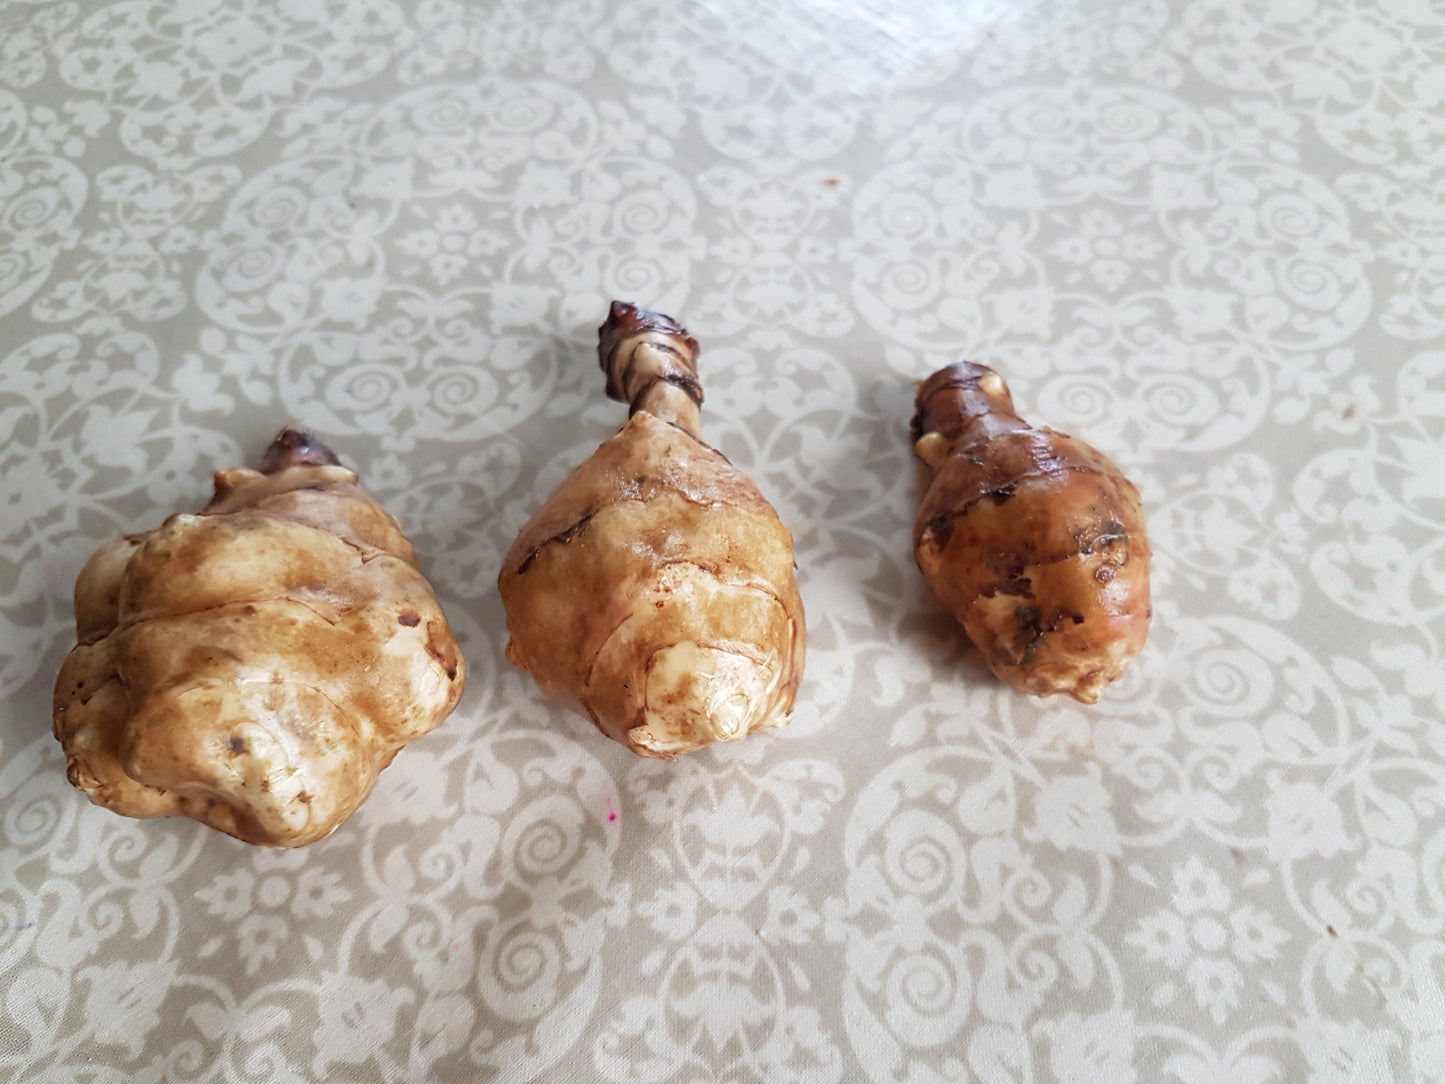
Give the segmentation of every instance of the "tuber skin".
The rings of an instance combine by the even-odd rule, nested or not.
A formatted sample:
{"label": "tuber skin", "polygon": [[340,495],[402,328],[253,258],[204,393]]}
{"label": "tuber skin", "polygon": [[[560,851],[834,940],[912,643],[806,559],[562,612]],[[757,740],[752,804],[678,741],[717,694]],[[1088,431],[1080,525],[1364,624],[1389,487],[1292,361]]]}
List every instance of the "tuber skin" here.
{"label": "tuber skin", "polygon": [[464,666],[444,616],[397,522],[361,490],[330,449],[305,433],[287,428],[275,439],[256,471],[242,467],[215,472],[213,499],[197,514],[173,514],[154,530],[106,542],[83,567],[74,589],[78,643],[62,665],[55,689],[52,731],[65,750],[68,779],[96,804],[131,817],[186,816],[249,843],[286,847],[304,846],[330,834],[356,809],[401,746],[438,726],[456,706],[464,684]]}
{"label": "tuber skin", "polygon": [[955,615],[996,675],[1016,689],[1042,696],[1063,693],[1085,703],[1095,703],[1106,686],[1118,678],[1144,645],[1152,612],[1149,593],[1149,549],[1138,492],[1111,461],[1084,442],[1049,429],[1034,429],[1016,415],[1008,389],[998,373],[983,365],[963,361],[939,370],[919,385],[911,428],[916,453],[931,471],[931,481],[920,503],[913,529],[914,554],[923,576],[942,603]]}
{"label": "tuber skin", "polygon": [[616,301],[599,333],[599,355],[609,397],[631,404],[629,422],[570,474],[522,528],[506,556],[498,581],[510,635],[507,659],[531,675],[545,694],[588,716],[601,732],[642,756],[665,758],[787,722],[802,673],[805,644],[804,614],[794,578],[792,537],[752,482],[700,438],[696,341],[670,317]]}

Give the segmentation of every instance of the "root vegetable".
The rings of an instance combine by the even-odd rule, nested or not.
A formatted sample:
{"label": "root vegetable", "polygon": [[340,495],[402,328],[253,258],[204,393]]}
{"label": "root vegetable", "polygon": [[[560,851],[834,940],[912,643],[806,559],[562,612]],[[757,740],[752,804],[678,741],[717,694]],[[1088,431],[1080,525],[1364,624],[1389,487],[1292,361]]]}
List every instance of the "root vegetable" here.
{"label": "root vegetable", "polygon": [[603,733],[641,755],[663,758],[786,723],[802,673],[805,630],[801,602],[795,585],[791,536],[752,482],[700,438],[696,340],[667,316],[615,301],[598,343],[608,396],[630,404],[630,421],[569,475],[523,527],[506,557],[498,582],[511,636],[506,657],[533,677],[543,692],[588,716]]}
{"label": "root vegetable", "polygon": [[933,474],[914,521],[914,551],[920,571],[941,601],[961,622],[995,674],[1014,687],[1038,695],[1062,693],[1091,704],[1143,648],[1152,612],[1149,595],[1149,549],[1138,492],[1110,460],[1083,442],[1046,428],[1037,430],[1018,418],[1003,378],[986,366],[965,362],[940,369],[919,386],[912,429],[916,452]]}
{"label": "root vegetable", "polygon": [[78,640],[56,679],[53,732],[66,751],[68,779],[96,804],[133,817],[187,816],[247,842],[294,848],[327,836],[354,811],[401,746],[438,726],[457,704],[465,668],[439,606],[395,520],[363,492],[328,447],[290,428],[279,435],[257,470],[236,467],[214,474],[215,496],[199,514],[174,514],[155,530],[106,542],[83,567],[74,590]]}

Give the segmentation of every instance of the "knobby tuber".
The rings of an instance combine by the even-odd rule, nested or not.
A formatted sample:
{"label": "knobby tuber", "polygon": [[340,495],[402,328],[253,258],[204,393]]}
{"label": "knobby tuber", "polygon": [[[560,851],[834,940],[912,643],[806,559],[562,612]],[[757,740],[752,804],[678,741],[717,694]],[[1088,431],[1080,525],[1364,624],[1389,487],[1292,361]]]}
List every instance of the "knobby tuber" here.
{"label": "knobby tuber", "polygon": [[62,666],[54,692],[54,733],[66,751],[68,779],[98,805],[134,817],[184,815],[250,843],[295,847],[326,837],[354,811],[401,747],[440,724],[459,701],[465,670],[444,616],[397,522],[358,487],[356,478],[325,445],[289,428],[276,438],[258,469],[236,468],[216,472],[214,497],[199,514],[176,514],[148,533],[118,538],[102,546],[83,567],[75,587],[78,643]]}
{"label": "knobby tuber", "polygon": [[916,452],[933,474],[913,524],[914,551],[919,568],[942,603],[956,616],[995,674],[1017,689],[1039,695],[1065,693],[1084,703],[1095,703],[1105,686],[1119,677],[1144,644],[1152,612],[1149,595],[1149,549],[1138,492],[1110,460],[1083,442],[1046,428],[1035,429],[1018,418],[1003,378],[985,366],[966,362],[944,367],[919,385],[911,431]]}
{"label": "knobby tuber", "polygon": [[498,582],[510,634],[506,657],[533,676],[543,693],[584,713],[603,733],[641,755],[663,758],[786,723],[800,681],[804,654],[804,615],[794,579],[792,537],[750,480],[700,438],[696,341],[671,318],[616,301],[598,336],[608,396],[630,404],[630,420],[568,476],[521,530],[506,557]]}

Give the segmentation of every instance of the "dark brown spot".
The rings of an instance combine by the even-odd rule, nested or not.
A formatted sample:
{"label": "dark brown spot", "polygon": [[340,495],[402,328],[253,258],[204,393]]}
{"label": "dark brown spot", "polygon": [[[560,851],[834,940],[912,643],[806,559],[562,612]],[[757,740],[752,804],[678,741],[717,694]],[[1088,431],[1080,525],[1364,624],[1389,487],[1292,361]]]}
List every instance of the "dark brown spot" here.
{"label": "dark brown spot", "polygon": [[687,373],[667,372],[660,378],[683,391],[694,403],[700,406],[703,401],[702,389],[696,378]]}
{"label": "dark brown spot", "polygon": [[254,615],[256,612],[256,608],[253,604],[248,604],[243,607],[242,613],[245,615]]}
{"label": "dark brown spot", "polygon": [[1025,648],[1019,660],[1018,665],[1025,665],[1029,663],[1043,644],[1048,634],[1048,630],[1043,629],[1039,629],[1036,635]]}
{"label": "dark brown spot", "polygon": [[1015,483],[1010,483],[993,488],[989,491],[987,496],[991,497],[996,505],[1000,505],[1004,503],[1015,495],[1017,487]]}
{"label": "dark brown spot", "polygon": [[406,627],[415,627],[419,625],[421,619],[419,614],[411,611],[407,611],[398,615],[397,619],[399,624]]}
{"label": "dark brown spot", "polygon": [[981,593],[982,597],[991,598],[1000,595],[1007,597],[1022,597],[1026,598],[1032,596],[1032,587],[1030,579],[1022,574],[1022,569],[1008,573],[1000,580],[985,587]]}
{"label": "dark brown spot", "polygon": [[457,670],[455,666],[451,666],[447,668],[446,673],[448,680],[455,681],[457,674]]}
{"label": "dark brown spot", "polygon": [[[562,531],[544,541],[543,545],[554,543],[566,544],[587,528],[594,514],[590,513]],[[541,551],[541,545],[526,557],[519,566],[517,572],[521,574],[527,571]]]}
{"label": "dark brown spot", "polygon": [[1101,583],[1110,583],[1116,576],[1118,571],[1117,566],[1110,564],[1103,564],[1095,571],[1094,576],[1097,581]]}
{"label": "dark brown spot", "polygon": [[245,754],[248,750],[248,745],[244,738],[237,736],[232,736],[229,741],[229,747],[232,754],[238,755]]}
{"label": "dark brown spot", "polygon": [[312,796],[308,792],[302,791],[297,794],[296,800],[302,804],[310,804],[312,800]]}
{"label": "dark brown spot", "polygon": [[1015,616],[1021,625],[1037,628],[1040,612],[1036,607],[1020,606],[1015,608]]}
{"label": "dark brown spot", "polygon": [[954,523],[952,515],[947,514],[941,514],[930,520],[926,528],[926,532],[933,536],[940,548],[946,547],[951,537]]}
{"label": "dark brown spot", "polygon": [[264,776],[261,781],[260,788],[262,792],[269,792],[271,785],[269,776]]}
{"label": "dark brown spot", "polygon": [[1328,935],[1332,938],[1338,938],[1339,935],[1336,929],[1331,925],[1327,925],[1325,928]]}
{"label": "dark brown spot", "polygon": [[311,435],[288,427],[279,433],[268,449],[259,466],[260,471],[265,474],[273,474],[293,466],[335,465],[340,461],[331,449]]}

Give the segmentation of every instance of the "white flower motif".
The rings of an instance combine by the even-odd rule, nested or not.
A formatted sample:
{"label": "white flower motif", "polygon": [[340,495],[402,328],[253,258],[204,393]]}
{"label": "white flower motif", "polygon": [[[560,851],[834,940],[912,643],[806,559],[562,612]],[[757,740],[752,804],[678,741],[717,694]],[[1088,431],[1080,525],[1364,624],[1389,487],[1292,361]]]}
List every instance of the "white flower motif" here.
{"label": "white flower motif", "polygon": [[240,921],[237,931],[237,948],[239,957],[245,962],[246,975],[254,975],[263,967],[275,961],[289,933],[289,926],[285,919],[273,914],[248,916]]}
{"label": "white flower motif", "polygon": [[680,883],[667,888],[659,889],[650,902],[642,902],[637,905],[638,913],[650,919],[653,930],[673,940],[681,940],[691,934],[696,925],[698,896],[695,890],[687,883]]}
{"label": "white flower motif", "polygon": [[781,943],[804,944],[810,939],[810,931],[820,923],[821,919],[802,894],[787,886],[776,886],[769,891],[767,916],[759,934],[765,941],[775,944]]}
{"label": "white flower motif", "polygon": [[1099,210],[1091,210],[1082,214],[1076,234],[1062,238],[1050,248],[1049,253],[1061,261],[1084,269],[1096,283],[1110,293],[1117,293],[1132,275],[1134,265],[1152,260],[1162,249],[1161,243],[1149,235],[1125,230],[1123,223],[1115,217]]}
{"label": "white flower motif", "polygon": [[1170,899],[1173,906],[1144,917],[1123,939],[1143,951],[1145,959],[1182,972],[1199,1006],[1207,1010],[1216,1024],[1222,1024],[1240,1003],[1243,976],[1236,961],[1250,964],[1277,958],[1279,946],[1289,939],[1287,933],[1274,924],[1268,913],[1250,904],[1241,904],[1231,911],[1232,895],[1217,872],[1193,855],[1173,871],[1174,889]]}
{"label": "white flower motif", "polygon": [[1261,909],[1245,904],[1234,912],[1230,918],[1231,938],[1230,945],[1235,956],[1246,963],[1275,959],[1278,955],[1278,947],[1288,939],[1288,935],[1271,921],[1269,915]]}
{"label": "white flower motif", "polygon": [[196,892],[196,897],[208,904],[207,913],[229,922],[235,922],[249,914],[252,908],[252,892],[255,882],[255,876],[247,869],[238,868],[214,878],[209,886]]}
{"label": "white flower motif", "polygon": [[298,919],[323,918],[333,914],[337,907],[351,897],[351,892],[342,886],[340,874],[309,867],[298,875],[295,891],[291,896],[291,911]]}
{"label": "white flower motif", "polygon": [[1175,908],[1181,915],[1188,916],[1202,910],[1222,910],[1228,906],[1230,896],[1217,872],[1203,864],[1197,856],[1192,856],[1180,867],[1176,868],[1174,875],[1176,890],[1172,898]]}
{"label": "white flower motif", "polygon": [[1239,969],[1227,960],[1211,958],[1198,958],[1190,961],[1184,972],[1199,1006],[1208,1010],[1216,1025],[1222,1025],[1231,1011],[1239,1007],[1239,992],[1242,985],[1242,977]]}
{"label": "white flower motif", "polygon": [[1124,938],[1126,942],[1138,946],[1150,961],[1166,963],[1169,967],[1177,969],[1188,959],[1189,943],[1188,931],[1184,921],[1178,914],[1166,910],[1143,918],[1135,929]]}
{"label": "white flower motif", "polygon": [[494,232],[480,229],[478,220],[471,210],[461,204],[453,204],[442,208],[430,219],[424,228],[410,231],[397,240],[397,246],[407,254],[426,261],[429,270],[440,285],[446,285],[460,276],[469,265],[469,261],[494,255],[504,246],[503,240]]}

